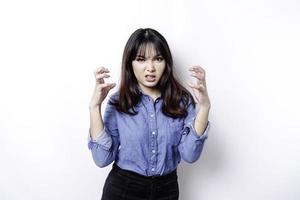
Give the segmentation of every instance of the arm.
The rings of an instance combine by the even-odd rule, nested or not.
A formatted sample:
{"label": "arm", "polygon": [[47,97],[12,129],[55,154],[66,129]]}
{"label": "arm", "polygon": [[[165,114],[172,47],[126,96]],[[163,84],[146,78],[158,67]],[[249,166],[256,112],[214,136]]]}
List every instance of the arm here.
{"label": "arm", "polygon": [[206,71],[201,67],[196,65],[189,68],[192,73],[191,76],[195,77],[197,81],[193,84],[189,83],[189,85],[192,89],[196,99],[200,108],[200,109],[196,116],[195,110],[190,103],[188,110],[189,114],[185,122],[185,127],[182,133],[183,135],[181,139],[182,140],[179,146],[179,150],[183,159],[190,163],[195,162],[199,158],[203,148],[204,143],[208,135],[207,136],[210,126],[210,121],[209,123],[208,118],[210,107],[210,102],[207,90],[205,76],[206,78]]}
{"label": "arm", "polygon": [[103,122],[101,114],[101,106],[97,105],[99,106],[89,106],[90,118],[90,132],[92,139],[93,139],[97,138],[98,134],[101,131],[99,130],[103,130]]}
{"label": "arm", "polygon": [[93,159],[97,166],[104,167],[110,164],[115,159],[117,151],[119,144],[119,136],[115,116],[115,110],[113,106],[109,104],[107,104],[104,115],[104,124],[101,115],[101,109],[95,108],[90,108],[90,126],[88,140],[88,147],[91,151]]}
{"label": "arm", "polygon": [[201,136],[204,132],[207,126],[208,122],[208,118],[210,107],[204,106],[202,106],[197,115],[194,123],[194,127],[198,135]]}
{"label": "arm", "polygon": [[[184,127],[181,133],[182,136],[179,144],[178,149],[183,160],[184,160],[189,163],[192,163],[198,160],[202,152],[203,147],[206,139],[207,139],[210,126],[210,122],[207,119],[208,114],[207,113],[203,107],[201,107],[197,115],[195,109],[191,103],[188,108],[188,114],[184,122]],[[203,121],[198,121],[200,119]]]}

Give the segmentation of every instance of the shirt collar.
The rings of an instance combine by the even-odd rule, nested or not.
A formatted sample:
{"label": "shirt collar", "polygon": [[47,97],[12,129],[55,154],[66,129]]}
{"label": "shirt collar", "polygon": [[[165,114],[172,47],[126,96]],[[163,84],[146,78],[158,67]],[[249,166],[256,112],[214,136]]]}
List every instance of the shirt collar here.
{"label": "shirt collar", "polygon": [[[142,89],[141,89],[139,85],[137,86],[140,93],[141,94],[144,96],[145,96],[150,100],[151,97],[147,94],[146,95]],[[158,100],[162,98],[161,96],[160,96],[155,99]]]}

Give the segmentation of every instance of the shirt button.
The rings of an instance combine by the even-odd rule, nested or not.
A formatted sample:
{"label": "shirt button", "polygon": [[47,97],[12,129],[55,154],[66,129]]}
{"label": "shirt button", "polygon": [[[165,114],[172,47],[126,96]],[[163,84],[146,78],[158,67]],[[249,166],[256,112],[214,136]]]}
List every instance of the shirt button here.
{"label": "shirt button", "polygon": [[154,171],[156,169],[153,168],[150,170]]}
{"label": "shirt button", "polygon": [[154,117],[154,114],[149,115],[152,117]]}
{"label": "shirt button", "polygon": [[152,134],[155,135],[155,131],[153,131]]}
{"label": "shirt button", "polygon": [[152,153],[155,153],[155,150],[152,150]]}

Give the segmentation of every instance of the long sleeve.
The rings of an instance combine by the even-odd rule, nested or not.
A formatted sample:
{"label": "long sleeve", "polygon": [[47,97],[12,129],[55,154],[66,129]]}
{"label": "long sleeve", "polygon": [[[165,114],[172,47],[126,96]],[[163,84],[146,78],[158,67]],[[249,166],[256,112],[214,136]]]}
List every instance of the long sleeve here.
{"label": "long sleeve", "polygon": [[206,139],[207,139],[209,130],[210,128],[210,122],[208,121],[206,128],[201,136],[197,134],[197,133],[194,127],[194,123],[196,116],[196,112],[194,107],[193,107],[191,103],[188,108],[188,114],[184,121],[184,127],[181,133],[182,136],[180,142],[178,146],[178,149],[183,160],[184,160],[189,163],[192,163],[198,160],[200,156]]}
{"label": "long sleeve", "polygon": [[100,167],[104,167],[112,163],[116,156],[119,145],[119,135],[115,116],[115,112],[116,112],[113,106],[107,103],[106,108],[104,114],[104,129],[99,132],[97,138],[92,140],[90,131],[89,129],[88,140],[88,147],[91,151],[93,159],[96,165]]}

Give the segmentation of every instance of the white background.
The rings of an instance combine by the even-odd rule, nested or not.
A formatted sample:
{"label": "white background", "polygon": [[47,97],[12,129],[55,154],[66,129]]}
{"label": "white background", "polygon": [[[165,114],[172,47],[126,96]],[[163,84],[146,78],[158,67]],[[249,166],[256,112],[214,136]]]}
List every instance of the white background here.
{"label": "white background", "polygon": [[64,199],[81,200],[85,199],[94,200],[100,199],[104,182],[111,166],[100,168],[95,165],[87,145],[87,137],[89,125],[89,113],[88,106],[94,87],[93,69],[103,65],[112,71],[109,81],[118,83],[122,53],[125,44],[131,33],[138,28],[152,27],[162,33],[169,43],[175,62],[176,71],[184,82],[189,80],[188,66],[197,64],[203,67],[207,74],[207,86],[212,105],[209,119],[211,123],[210,134],[200,159],[191,165],[182,161],[178,168],[180,195],[181,200],[283,200],[300,200],[300,97],[299,93],[300,13],[300,2],[295,0],[275,1],[268,0],[238,1],[207,0],[193,1],[183,0],[153,1],[73,1],[61,0],[43,1],[39,0],[17,1],[11,0],[0,2],[0,92],[0,200],[57,200]]}

